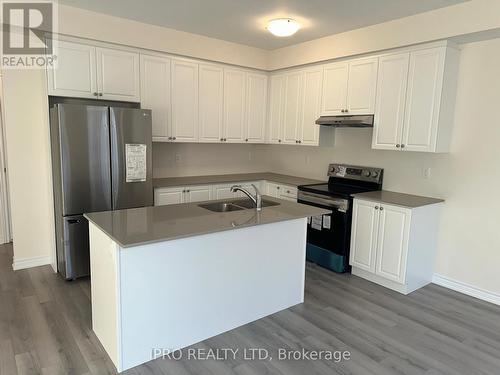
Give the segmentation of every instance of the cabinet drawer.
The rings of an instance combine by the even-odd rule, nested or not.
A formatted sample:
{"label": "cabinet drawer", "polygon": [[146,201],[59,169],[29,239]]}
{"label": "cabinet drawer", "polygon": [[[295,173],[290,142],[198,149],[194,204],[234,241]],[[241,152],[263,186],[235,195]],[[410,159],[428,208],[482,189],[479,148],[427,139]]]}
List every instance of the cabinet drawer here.
{"label": "cabinet drawer", "polygon": [[292,187],[285,185],[280,185],[280,197],[287,198],[291,198],[294,200],[298,199],[297,198],[297,189],[296,187]]}

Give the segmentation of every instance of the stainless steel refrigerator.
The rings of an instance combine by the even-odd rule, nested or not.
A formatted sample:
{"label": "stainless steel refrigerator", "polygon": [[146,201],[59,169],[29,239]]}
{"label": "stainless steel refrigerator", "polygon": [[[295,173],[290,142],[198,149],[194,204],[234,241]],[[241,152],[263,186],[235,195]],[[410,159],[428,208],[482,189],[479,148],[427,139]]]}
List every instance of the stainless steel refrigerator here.
{"label": "stainless steel refrigerator", "polygon": [[66,279],[74,279],[90,274],[88,221],[83,217],[83,213],[149,206],[153,206],[152,167],[152,137],[151,110],[95,105],[65,104],[55,104],[50,111],[54,200],[56,220],[56,239],[58,271]]}

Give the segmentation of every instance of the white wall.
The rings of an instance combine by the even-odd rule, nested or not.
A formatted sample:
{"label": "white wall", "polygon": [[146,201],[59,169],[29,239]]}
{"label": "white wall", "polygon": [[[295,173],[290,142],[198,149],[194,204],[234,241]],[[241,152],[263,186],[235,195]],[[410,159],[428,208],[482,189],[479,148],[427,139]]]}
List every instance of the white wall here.
{"label": "white wall", "polygon": [[174,176],[189,176],[254,172],[261,172],[267,168],[266,161],[262,158],[258,157],[257,153],[262,152],[256,145],[236,144],[221,144],[153,143],[153,177]]}
{"label": "white wall", "polygon": [[[260,146],[262,152],[255,154],[268,161],[270,171],[321,179],[326,179],[327,165],[331,162],[347,163],[385,168],[384,189],[443,198],[447,200],[443,212],[436,272],[444,276],[493,292],[500,293],[500,195],[500,119],[496,115],[500,102],[500,39],[463,45],[458,83],[455,124],[453,131],[451,150],[450,154],[428,154],[409,152],[371,150],[372,129],[336,129],[336,147],[328,148],[281,146]],[[421,170],[430,166],[432,174],[430,179],[424,179]]]}
{"label": "white wall", "polygon": [[47,264],[51,261],[55,246],[50,150],[48,119],[48,106],[45,75],[45,71],[29,70],[18,71],[6,69],[3,73],[3,89],[7,159],[9,171],[9,186],[11,209],[12,235],[14,242],[14,267],[20,267]]}
{"label": "white wall", "polygon": [[472,0],[463,3],[430,11],[407,17],[314,40],[270,51],[269,55],[268,70],[274,70],[294,66],[383,50],[443,39],[462,37],[465,35],[482,33],[481,37],[485,38],[490,34],[497,34],[500,27],[500,0]]}

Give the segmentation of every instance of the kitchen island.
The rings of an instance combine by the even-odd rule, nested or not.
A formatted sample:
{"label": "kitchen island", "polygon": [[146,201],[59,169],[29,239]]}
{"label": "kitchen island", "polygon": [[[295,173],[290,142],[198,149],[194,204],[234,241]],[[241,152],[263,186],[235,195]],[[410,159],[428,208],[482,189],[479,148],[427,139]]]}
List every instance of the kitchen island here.
{"label": "kitchen island", "polygon": [[[92,327],[119,372],[153,359],[154,352],[180,349],[303,302],[304,292],[307,217],[328,214],[327,210],[265,196],[264,206],[260,212],[238,199],[142,208],[86,214],[89,221],[90,240],[92,308]],[[213,212],[215,208],[225,209],[225,212]]]}

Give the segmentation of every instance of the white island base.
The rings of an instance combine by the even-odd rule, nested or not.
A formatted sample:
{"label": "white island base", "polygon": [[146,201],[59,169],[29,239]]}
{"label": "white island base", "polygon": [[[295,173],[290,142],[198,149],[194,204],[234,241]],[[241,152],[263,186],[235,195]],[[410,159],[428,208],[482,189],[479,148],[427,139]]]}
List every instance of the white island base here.
{"label": "white island base", "polygon": [[120,372],[153,359],[153,349],[180,349],[303,302],[304,293],[306,235],[306,218],[302,218],[174,240],[123,248],[90,221],[92,314],[92,328],[116,367]]}

